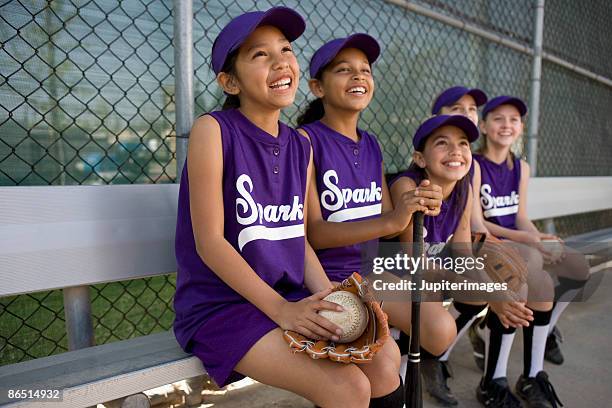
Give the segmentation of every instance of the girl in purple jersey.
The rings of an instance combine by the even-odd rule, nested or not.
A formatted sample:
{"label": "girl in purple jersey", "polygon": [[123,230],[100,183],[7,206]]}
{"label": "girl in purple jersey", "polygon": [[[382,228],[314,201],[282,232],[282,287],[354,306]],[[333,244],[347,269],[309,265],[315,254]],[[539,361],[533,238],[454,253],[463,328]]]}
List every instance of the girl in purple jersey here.
{"label": "girl in purple jersey", "polygon": [[[453,301],[449,309],[457,324],[457,338],[445,353],[438,359],[426,358],[430,356],[425,355],[422,366],[425,387],[432,396],[447,403],[455,401],[446,383],[447,377],[450,370],[446,367],[451,352],[457,341],[466,331],[470,330],[470,339],[473,345],[475,358],[478,365],[484,370],[485,343],[477,333],[476,323],[472,325],[479,313],[486,307],[487,303],[482,301],[466,302]],[[432,114],[457,114],[465,116],[478,126],[479,119],[478,108],[487,102],[486,94],[481,90],[476,88],[472,89],[460,86],[455,86],[445,90],[437,96],[432,107]],[[532,318],[532,311],[525,306],[525,302],[511,300],[503,301],[490,301],[491,310],[496,314],[503,323],[515,327],[528,326]],[[472,231],[488,233],[488,231],[484,225],[480,208],[478,192],[474,190],[474,197],[471,216],[471,227]],[[473,182],[473,177],[480,178],[480,168],[477,161],[473,159],[469,174]],[[494,337],[500,335],[502,333],[494,333]]]}
{"label": "girl in purple jersey", "polygon": [[[467,116],[439,114],[423,122],[417,131],[413,140],[413,161],[408,170],[400,174],[392,182],[390,187],[393,198],[407,191],[414,190],[419,182],[424,179],[429,179],[431,183],[441,186],[443,194],[443,201],[440,215],[424,217],[424,236],[427,256],[434,257],[450,250],[447,244],[453,244],[453,251],[464,256],[472,256],[468,245],[471,241],[471,232],[470,223],[472,198],[469,176],[472,160],[470,144],[478,138],[477,126]],[[438,402],[446,406],[453,406],[459,404],[445,382],[450,375],[446,361],[453,344],[435,352],[421,352],[425,388]],[[484,308],[483,302],[467,302],[457,293],[451,295],[456,299],[450,309],[450,315],[456,328],[460,331]],[[402,242],[412,242],[412,224],[399,235]],[[449,271],[444,274],[444,279],[451,281],[461,280],[455,272]],[[429,302],[424,304],[437,304],[441,306],[441,299],[436,302]],[[484,276],[478,275],[470,278],[480,280]]]}
{"label": "girl in purple jersey", "polygon": [[[435,100],[432,109],[432,114],[457,114],[467,116],[475,125],[479,124],[478,107],[485,104],[487,100],[485,93],[479,89],[471,89],[460,86],[455,86],[442,92]],[[456,316],[458,339],[469,329],[471,343],[474,348],[474,355],[477,365],[484,370],[485,358],[485,344],[483,337],[490,334],[490,332],[480,334],[478,328],[485,325],[486,319],[475,322],[476,316],[487,304],[480,302],[471,302],[466,306],[460,302],[453,302],[449,310]],[[494,312],[502,323],[505,329],[528,326],[533,313],[523,302],[514,300],[502,301],[502,299],[488,302],[492,309],[488,313]],[[451,351],[457,340],[453,344],[440,358],[441,364],[437,364],[432,361],[424,360],[423,369],[426,389],[432,394],[442,396],[446,395],[448,388],[445,375],[450,370],[443,370]],[[483,221],[480,205],[479,191],[474,190],[474,197],[471,218],[472,231],[489,233]],[[477,161],[473,159],[470,174],[472,179],[480,180],[480,167]],[[504,333],[499,330],[493,329],[493,338],[501,337]],[[526,286],[524,290],[526,294]]]}
{"label": "girl in purple jersey", "polygon": [[[426,182],[422,184],[422,194],[406,193],[393,209],[385,181],[381,150],[375,137],[357,127],[359,115],[370,103],[374,90],[371,66],[378,57],[380,49],[375,39],[365,34],[355,34],[345,38],[332,40],[318,49],[311,59],[309,86],[316,97],[298,121],[299,130],[310,139],[313,149],[314,171],[310,186],[308,205],[308,237],[331,281],[340,282],[355,271],[362,271],[368,267],[362,264],[362,253],[376,253],[378,237],[396,234],[406,227],[414,211],[428,211],[434,214],[439,208],[439,189]],[[359,366],[369,378],[372,389],[372,407],[403,407],[403,388],[398,374],[400,363],[399,349],[395,342],[388,341],[371,364]],[[383,308],[388,312],[385,302]],[[404,311],[409,308],[404,304]]]}
{"label": "girl in purple jersey", "polygon": [[[518,97],[500,96],[489,101],[484,108],[481,129],[483,136],[483,144],[479,154],[475,155],[481,171],[474,178],[474,187],[479,193],[479,201],[486,228],[500,238],[512,241],[528,264],[528,307],[533,310],[533,323],[528,327],[523,328],[524,344],[524,369],[516,384],[516,393],[526,400],[530,407],[556,407],[560,402],[543,368],[543,363],[547,338],[560,314],[586,282],[589,272],[585,258],[569,248],[565,248],[565,258],[560,262],[552,262],[549,251],[541,242],[545,239],[560,240],[556,236],[540,233],[527,216],[526,207],[529,165],[512,153],[511,147],[521,137],[524,127],[523,118],[527,111],[526,105]],[[514,328],[500,319],[490,319],[487,325],[491,330],[485,375],[477,391],[478,398],[486,406],[500,406],[500,396],[510,394],[506,374],[506,364],[514,335]],[[556,274],[560,283],[557,287],[553,287],[553,281],[546,271]],[[500,338],[493,338],[493,329],[504,332]],[[517,400],[511,406],[520,406]],[[553,305],[553,299],[559,300]]]}
{"label": "girl in purple jersey", "polygon": [[305,238],[307,187],[312,166],[312,156],[308,140],[279,121],[280,110],[293,103],[299,80],[299,67],[290,43],[304,32],[304,20],[290,8],[277,7],[264,12],[246,13],[232,20],[219,34],[212,48],[212,66],[218,82],[228,97],[223,111],[213,112],[197,119],[191,131],[187,162],[181,178],[176,237],[176,252],[178,265],[174,331],[181,346],[201,359],[207,371],[220,387],[245,376],[297,393],[321,406],[330,407],[366,407],[370,404],[371,388],[367,376],[353,364],[343,365],[326,360],[317,362],[304,354],[293,354],[283,340],[282,329],[289,329],[314,338],[336,339],[340,329],[316,313],[321,309],[339,310],[339,305],[321,300],[330,292],[331,284]]}

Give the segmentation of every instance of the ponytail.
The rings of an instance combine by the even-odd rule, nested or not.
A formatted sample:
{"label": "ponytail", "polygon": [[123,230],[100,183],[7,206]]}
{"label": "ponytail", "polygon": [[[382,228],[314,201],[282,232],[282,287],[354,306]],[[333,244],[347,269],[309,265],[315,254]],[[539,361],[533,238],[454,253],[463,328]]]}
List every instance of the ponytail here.
{"label": "ponytail", "polygon": [[325,112],[322,100],[321,98],[317,98],[309,103],[307,107],[303,113],[298,117],[297,122],[298,127],[314,122],[323,118]]}
{"label": "ponytail", "polygon": [[227,95],[225,100],[222,106],[222,110],[225,110],[236,109],[240,107],[240,99],[235,95]]}

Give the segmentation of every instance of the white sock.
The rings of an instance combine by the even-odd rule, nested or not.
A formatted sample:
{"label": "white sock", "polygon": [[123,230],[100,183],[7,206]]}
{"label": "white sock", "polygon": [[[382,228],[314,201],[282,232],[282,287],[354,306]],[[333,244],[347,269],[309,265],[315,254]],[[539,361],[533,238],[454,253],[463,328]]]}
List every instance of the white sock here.
{"label": "white sock", "polygon": [[[494,373],[493,374],[492,379],[502,378],[507,376],[507,365],[515,334],[515,332],[502,335],[501,345]],[[489,360],[490,330],[486,325],[482,331],[485,344],[485,374],[488,370]]]}
{"label": "white sock", "polygon": [[444,354],[438,359],[441,361],[448,361],[450,354],[455,346],[459,340],[469,329],[472,324],[478,317],[478,315],[475,315],[468,321],[466,325],[463,326],[459,332],[458,332],[456,337]]}
{"label": "white sock", "polygon": [[550,321],[548,334],[550,334],[557,323],[561,315],[565,309],[569,306],[570,302],[557,302],[554,307],[552,311],[551,319]]}
{"label": "white sock", "polygon": [[529,377],[535,377],[537,373],[543,370],[543,365],[546,341],[549,331],[550,324],[543,326],[534,326],[533,329],[532,352],[531,357],[531,364],[530,368]]}

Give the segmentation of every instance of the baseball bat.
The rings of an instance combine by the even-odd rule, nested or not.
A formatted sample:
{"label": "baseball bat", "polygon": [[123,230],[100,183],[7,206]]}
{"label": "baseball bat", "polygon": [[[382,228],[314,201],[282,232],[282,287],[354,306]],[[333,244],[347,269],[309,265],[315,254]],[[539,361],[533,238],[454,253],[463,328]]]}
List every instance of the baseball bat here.
{"label": "baseball bat", "polygon": [[[422,408],[423,404],[420,370],[420,311],[421,295],[420,291],[421,281],[421,271],[419,267],[412,276],[416,286],[412,293],[411,312],[411,332],[408,359],[405,376],[406,381],[405,388],[405,408]],[[422,256],[424,247],[423,238],[423,220],[424,216],[423,212],[415,212],[413,222],[413,256],[418,257]]]}

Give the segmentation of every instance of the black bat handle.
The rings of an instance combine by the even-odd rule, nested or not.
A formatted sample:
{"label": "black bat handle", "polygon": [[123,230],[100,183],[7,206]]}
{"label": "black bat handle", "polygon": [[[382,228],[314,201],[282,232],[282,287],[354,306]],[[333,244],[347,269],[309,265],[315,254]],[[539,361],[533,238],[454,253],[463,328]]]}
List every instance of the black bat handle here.
{"label": "black bat handle", "polygon": [[[415,271],[412,281],[415,282],[415,290],[412,291],[411,314],[411,332],[406,377],[406,399],[405,403],[407,408],[422,408],[423,404],[422,399],[422,392],[420,370],[420,309],[421,295],[420,291],[421,281],[421,272],[420,268]],[[423,221],[424,215],[421,211],[413,214],[413,257],[422,257],[424,245],[423,238]]]}

